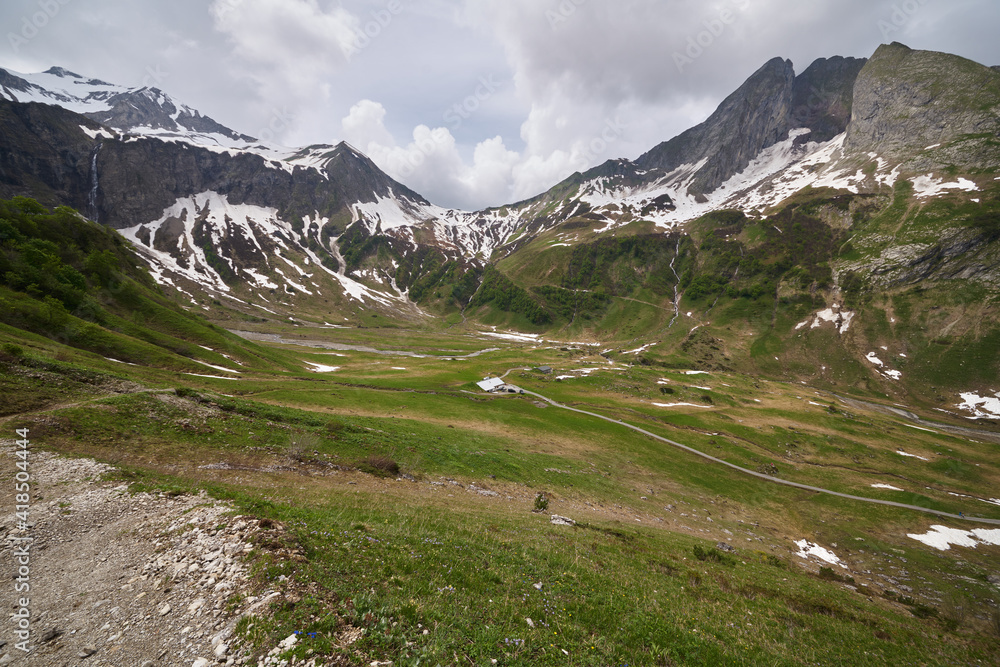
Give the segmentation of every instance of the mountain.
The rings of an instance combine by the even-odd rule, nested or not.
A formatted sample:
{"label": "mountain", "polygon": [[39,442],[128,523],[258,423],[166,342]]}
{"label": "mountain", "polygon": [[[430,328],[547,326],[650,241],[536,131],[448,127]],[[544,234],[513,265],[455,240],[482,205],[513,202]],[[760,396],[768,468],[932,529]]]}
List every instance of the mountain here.
{"label": "mountain", "polygon": [[1000,340],[1000,184],[1000,77],[996,70],[953,55],[918,51],[894,43],[880,47],[867,61],[835,58],[818,61],[795,77],[788,62],[775,58],[754,74],[703,123],[633,160],[613,160],[573,176],[536,198],[514,206],[523,220],[512,243],[501,246],[467,315],[491,324],[560,331],[564,339],[628,340],[617,355],[646,363],[726,369],[797,379],[828,387],[857,387],[929,400],[940,410],[957,404],[959,392],[993,394],[1000,361],[991,351]]}
{"label": "mountain", "polygon": [[[362,322],[373,313],[393,321],[452,317],[582,340],[645,341],[635,360],[715,366],[829,382],[872,383],[884,390],[935,393],[928,386],[978,387],[1000,371],[989,346],[1000,341],[993,303],[1000,283],[1000,206],[996,183],[1000,156],[1000,71],[954,56],[889,44],[866,59],[835,57],[817,60],[797,75],[791,62],[776,57],[757,70],[702,123],[631,160],[609,160],[525,201],[472,213],[439,208],[387,175],[347,143],[283,149],[239,134],[149,88],[124,89],[55,68],[39,76],[1,72],[0,196],[33,195],[47,205],[68,204],[122,233],[150,266],[155,279],[219,318],[230,312],[325,322]],[[888,363],[872,351],[893,344],[900,354]],[[950,378],[937,369],[945,362],[969,369]]]}
{"label": "mountain", "polygon": [[703,123],[660,145],[638,158],[634,163],[639,169],[667,174],[686,164],[700,164],[691,176],[688,192],[698,195],[710,193],[749,165],[765,149],[786,139],[791,131],[797,130],[796,138],[818,142],[828,141],[845,130],[851,111],[851,90],[865,59],[837,58],[816,60],[802,75],[796,76],[791,62],[776,57],[755,73],[736,91],[724,100],[717,110]]}
{"label": "mountain", "polygon": [[[207,291],[209,299],[228,298],[227,304],[240,309],[253,308],[276,314],[288,308],[301,313],[302,298],[331,292],[338,313],[356,314],[368,308],[384,308],[389,314],[419,314],[404,295],[417,277],[402,279],[377,271],[351,276],[335,240],[351,227],[354,242],[401,227],[397,241],[423,250],[423,261],[441,263],[490,252],[498,240],[493,230],[477,227],[473,216],[432,206],[423,197],[385,175],[365,156],[345,143],[293,149],[264,144],[221,125],[152,88],[126,89],[56,68],[35,76],[0,71],[0,122],[6,139],[0,149],[0,197],[32,196],[48,206],[68,205],[123,233],[149,263],[159,280],[189,295]],[[417,234],[413,232],[428,220],[440,221]]]}
{"label": "mountain", "polygon": [[0,69],[0,98],[22,103],[33,102],[56,105],[81,114],[108,127],[124,132],[142,132],[209,137],[215,134],[218,138],[236,141],[255,142],[254,138],[239,134],[191,108],[177,103],[168,95],[154,87],[126,88],[77,74],[60,67],[53,67],[45,72],[37,74],[25,74]]}

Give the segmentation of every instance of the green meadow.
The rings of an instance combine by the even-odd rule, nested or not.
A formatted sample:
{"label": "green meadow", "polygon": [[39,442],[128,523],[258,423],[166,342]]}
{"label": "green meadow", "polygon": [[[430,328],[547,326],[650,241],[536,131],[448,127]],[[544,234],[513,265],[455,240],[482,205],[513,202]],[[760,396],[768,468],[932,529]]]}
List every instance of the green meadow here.
{"label": "green meadow", "polygon": [[[1000,520],[1000,506],[986,502],[1000,486],[995,434],[976,439],[927,427],[927,422],[960,423],[939,412],[917,425],[821,389],[719,371],[691,375],[685,369],[627,363],[639,354],[599,356],[600,348],[562,343],[514,342],[467,331],[350,330],[287,326],[280,342],[246,342],[262,361],[191,375],[115,362],[44,339],[4,330],[4,396],[7,429],[28,427],[39,446],[116,463],[133,488],[188,492],[205,489],[244,512],[278,521],[286,530],[281,550],[264,544],[251,556],[261,586],[285,588],[299,602],[276,604],[262,617],[240,625],[248,646],[265,651],[293,631],[304,633],[293,654],[323,656],[332,665],[391,660],[396,664],[613,665],[724,664],[954,664],[996,660],[996,546],[939,550],[907,537],[939,524],[970,530],[976,524],[789,488],[734,471],[613,423],[556,408],[527,394],[484,395],[474,381],[507,373],[506,381],[560,403],[626,422],[740,466],[824,489]],[[797,555],[802,539],[835,553],[845,567]],[[365,630],[348,649],[339,640],[350,627]],[[397,354],[315,347],[321,344],[392,350]],[[574,519],[573,527],[550,524],[550,512]],[[338,369],[317,374],[310,363]],[[533,512],[542,496],[546,512]]]}

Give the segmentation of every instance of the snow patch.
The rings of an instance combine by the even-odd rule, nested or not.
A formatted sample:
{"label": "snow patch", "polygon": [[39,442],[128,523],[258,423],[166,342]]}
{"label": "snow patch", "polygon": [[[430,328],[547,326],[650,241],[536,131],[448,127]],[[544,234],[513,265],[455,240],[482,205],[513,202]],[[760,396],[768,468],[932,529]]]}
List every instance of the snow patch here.
{"label": "snow patch", "polygon": [[941,525],[932,525],[930,531],[922,535],[914,534],[906,534],[910,538],[916,540],[939,550],[950,550],[952,545],[972,548],[976,548],[979,544],[1000,545],[1000,529],[974,529],[970,531],[951,528]]}
{"label": "snow patch", "polygon": [[236,374],[240,374],[240,372],[223,367],[217,366],[195,359],[190,359],[190,360],[208,367],[224,372]]}
{"label": "snow patch", "polygon": [[905,491],[902,489],[891,485],[883,484],[872,484],[870,488],[883,489],[898,491]]}
{"label": "snow patch", "polygon": [[993,418],[1000,417],[1000,397],[984,397],[972,392],[960,393],[963,403],[957,405],[958,408],[973,413],[972,419]]}
{"label": "snow patch", "polygon": [[916,197],[925,198],[939,196],[943,194],[948,190],[957,190],[969,192],[974,191],[979,191],[979,187],[974,182],[964,178],[959,178],[957,182],[945,182],[940,178],[935,178],[932,173],[914,178],[913,181],[914,193]]}
{"label": "snow patch", "polygon": [[818,545],[805,540],[801,540],[794,543],[799,547],[799,552],[794,555],[804,559],[812,557],[833,565],[837,565],[847,570],[847,568],[835,553]]}
{"label": "snow patch", "polygon": [[97,130],[93,130],[83,125],[79,125],[80,129],[89,137],[92,139],[96,139],[100,138],[105,139],[115,139],[114,135],[103,128],[98,128]]}
{"label": "snow patch", "polygon": [[312,372],[321,373],[326,373],[338,371],[342,367],[329,366],[306,361],[305,363],[312,367],[308,369]]}
{"label": "snow patch", "polygon": [[918,455],[914,455],[906,452],[900,449],[901,450],[895,450],[897,454],[902,456],[912,458],[916,458],[925,461],[929,461],[929,459]]}
{"label": "snow patch", "polygon": [[519,342],[537,342],[539,337],[537,334],[527,334],[508,332],[509,333],[491,332],[486,332],[480,331],[479,334],[491,337]]}
{"label": "snow patch", "polygon": [[664,407],[668,408],[673,407],[678,407],[682,406],[709,409],[711,408],[711,406],[707,406],[688,403],[671,403],[667,404],[663,403],[652,403],[652,405],[659,407]]}
{"label": "snow patch", "polygon": [[843,334],[848,330],[855,315],[854,311],[844,311],[840,310],[840,306],[835,304],[834,306],[818,312],[814,316],[799,323],[795,326],[795,330],[799,330],[808,325],[812,329],[818,328],[825,323],[832,323],[839,333]]}

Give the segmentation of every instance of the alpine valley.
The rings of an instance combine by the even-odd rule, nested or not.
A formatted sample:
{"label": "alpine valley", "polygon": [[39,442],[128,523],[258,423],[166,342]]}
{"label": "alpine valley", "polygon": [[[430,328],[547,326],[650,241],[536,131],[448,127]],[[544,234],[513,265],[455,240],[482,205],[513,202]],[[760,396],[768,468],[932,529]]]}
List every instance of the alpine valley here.
{"label": "alpine valley", "polygon": [[362,323],[374,312],[388,321],[450,325],[464,320],[581,342],[644,343],[643,363],[662,360],[807,380],[824,386],[853,385],[949,404],[962,392],[988,395],[1000,371],[996,300],[1000,279],[1000,171],[1000,72],[954,56],[889,44],[868,59],[820,59],[796,76],[791,62],[776,58],[759,69],[704,122],[633,160],[610,160],[529,200],[477,212],[441,209],[385,174],[348,143],[285,150],[225,128],[154,88],[125,89],[57,68],[35,75],[1,72],[3,137],[0,196],[32,196],[45,205],[67,205],[120,232],[148,265],[157,282],[218,318],[259,316],[318,323]]}
{"label": "alpine valley", "polygon": [[[229,614],[246,654],[215,652],[224,664],[866,664],[996,664],[998,530],[959,521],[1000,521],[1000,464],[1000,68],[892,42],[867,58],[820,58],[800,72],[780,57],[762,65],[702,123],[630,160],[611,159],[526,200],[476,212],[442,208],[396,180],[348,143],[285,148],[228,128],[153,87],[125,88],[57,67],[33,75],[0,69],[0,308],[0,416],[64,451],[119,465],[119,480],[164,496],[205,488],[274,530],[254,543],[254,597],[199,581],[216,612]],[[150,593],[167,620],[181,579],[232,554],[222,548]],[[224,642],[220,622],[174,664],[186,664]],[[474,383],[489,373],[516,383],[503,395],[479,392]],[[159,652],[150,646],[121,654],[137,664]],[[569,523],[536,519],[551,503]],[[63,659],[58,641],[41,650]]]}

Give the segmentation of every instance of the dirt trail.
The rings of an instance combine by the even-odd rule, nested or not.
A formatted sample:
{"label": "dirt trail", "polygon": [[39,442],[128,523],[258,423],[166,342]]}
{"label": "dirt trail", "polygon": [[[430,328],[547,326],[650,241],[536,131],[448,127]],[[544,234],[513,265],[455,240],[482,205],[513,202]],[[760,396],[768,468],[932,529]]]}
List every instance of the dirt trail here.
{"label": "dirt trail", "polygon": [[[230,665],[256,664],[230,643],[233,627],[243,614],[257,610],[274,591],[254,591],[243,559],[259,526],[255,519],[235,516],[231,507],[202,495],[171,498],[161,494],[130,494],[125,484],[99,480],[113,468],[90,459],[72,459],[29,448],[30,506],[27,527],[21,526],[15,511],[14,489],[18,448],[12,439],[0,441],[0,479],[4,480],[0,534],[0,561],[12,572],[18,560],[29,562],[30,653],[20,651],[12,623],[0,630],[0,665],[141,666],[212,664]],[[20,597],[9,577],[5,597],[13,604]]]}

